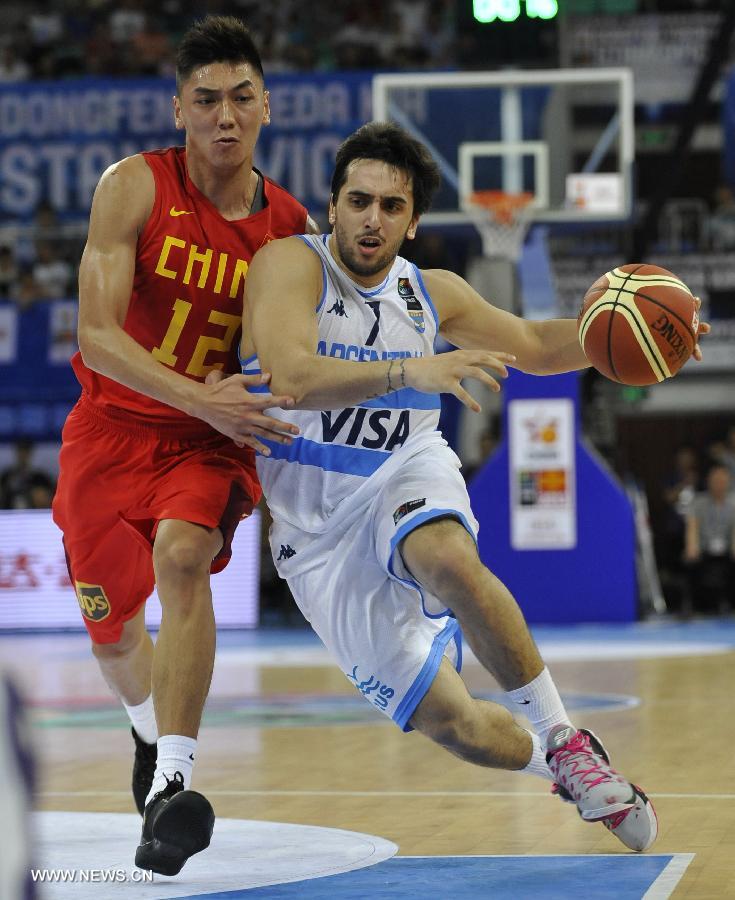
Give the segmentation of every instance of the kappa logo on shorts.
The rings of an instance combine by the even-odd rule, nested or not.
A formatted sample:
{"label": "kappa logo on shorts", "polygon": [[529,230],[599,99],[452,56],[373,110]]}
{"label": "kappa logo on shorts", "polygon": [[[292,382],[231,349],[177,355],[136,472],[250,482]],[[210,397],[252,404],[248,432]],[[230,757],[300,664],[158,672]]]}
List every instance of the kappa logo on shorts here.
{"label": "kappa logo on shorts", "polygon": [[397,525],[399,521],[409,513],[426,505],[426,498],[422,498],[409,501],[399,506],[393,514],[394,525]]}
{"label": "kappa logo on shorts", "polygon": [[104,620],[110,615],[111,606],[102,586],[87,584],[82,582],[76,581],[75,588],[78,601],[83,616],[90,621],[98,622]]}

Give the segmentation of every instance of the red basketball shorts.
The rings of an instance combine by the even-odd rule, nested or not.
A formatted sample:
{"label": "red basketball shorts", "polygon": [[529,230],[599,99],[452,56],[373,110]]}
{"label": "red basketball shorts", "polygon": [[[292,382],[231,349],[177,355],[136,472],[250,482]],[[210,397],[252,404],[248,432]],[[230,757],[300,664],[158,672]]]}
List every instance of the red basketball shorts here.
{"label": "red basketball shorts", "polygon": [[197,440],[190,431],[185,436],[180,426],[138,424],[100,409],[83,396],[70,414],[63,429],[58,486],[53,505],[53,519],[62,531],[69,570],[86,627],[95,643],[115,643],[120,637],[123,623],[133,617],[154,590],[152,547],[159,521],[171,518],[221,530],[225,542],[210,566],[213,573],[220,571],[229,563],[233,535],[240,519],[249,515],[261,496],[252,449],[238,447],[227,437],[204,430]]}

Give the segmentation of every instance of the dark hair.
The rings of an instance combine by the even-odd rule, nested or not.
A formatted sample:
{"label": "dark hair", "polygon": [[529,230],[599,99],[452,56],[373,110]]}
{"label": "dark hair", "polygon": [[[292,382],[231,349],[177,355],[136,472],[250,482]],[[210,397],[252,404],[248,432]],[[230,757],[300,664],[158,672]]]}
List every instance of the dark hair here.
{"label": "dark hair", "polygon": [[332,201],[336,202],[339,192],[346,181],[348,165],[355,160],[365,159],[382,161],[404,171],[411,177],[414,202],[414,215],[421,215],[427,211],[440,183],[439,168],[427,148],[404,129],[392,123],[380,122],[371,122],[359,128],[342,143],[337,152],[331,186]]}
{"label": "dark hair", "polygon": [[216,62],[249,63],[263,78],[263,69],[259,52],[248,29],[240,19],[232,16],[208,16],[192,25],[184,35],[178,47],[176,59],[176,74],[177,92],[180,93],[183,82],[199,67]]}

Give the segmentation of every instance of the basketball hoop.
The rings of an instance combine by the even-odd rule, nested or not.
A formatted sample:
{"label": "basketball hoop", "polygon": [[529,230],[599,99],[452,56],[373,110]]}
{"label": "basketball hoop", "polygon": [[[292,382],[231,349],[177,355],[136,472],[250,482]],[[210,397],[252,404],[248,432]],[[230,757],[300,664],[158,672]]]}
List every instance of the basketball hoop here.
{"label": "basketball hoop", "polygon": [[529,192],[512,193],[500,190],[474,191],[470,196],[466,208],[482,238],[484,255],[489,258],[500,257],[517,263],[520,258],[525,237],[531,222],[531,205],[534,195]]}

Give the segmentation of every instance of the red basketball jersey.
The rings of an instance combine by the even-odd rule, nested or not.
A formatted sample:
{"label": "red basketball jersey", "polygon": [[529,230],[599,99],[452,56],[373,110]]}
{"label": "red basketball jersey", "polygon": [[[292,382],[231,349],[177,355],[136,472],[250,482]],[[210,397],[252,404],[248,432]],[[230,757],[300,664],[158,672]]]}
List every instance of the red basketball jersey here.
{"label": "red basketball jersey", "polygon": [[[138,240],[133,290],[123,329],[161,363],[190,378],[202,381],[213,368],[231,374],[240,372],[238,356],[245,276],[255,251],[271,240],[305,232],[307,212],[288,192],[264,176],[264,209],[238,221],[227,221],[191,181],[187,173],[185,149],[180,147],[143,153],[155,179],[155,200],[152,212]],[[151,422],[195,424],[191,416],[88,369],[78,352],[71,363],[84,391],[95,404],[120,408]]]}

